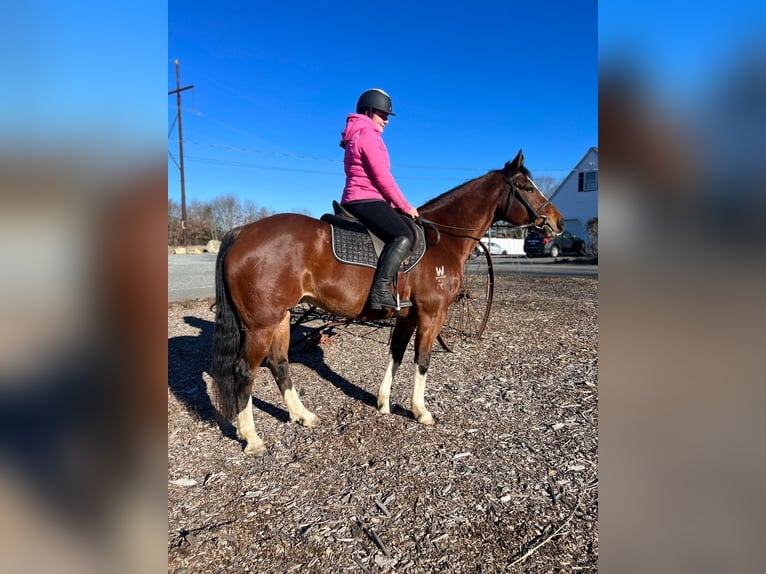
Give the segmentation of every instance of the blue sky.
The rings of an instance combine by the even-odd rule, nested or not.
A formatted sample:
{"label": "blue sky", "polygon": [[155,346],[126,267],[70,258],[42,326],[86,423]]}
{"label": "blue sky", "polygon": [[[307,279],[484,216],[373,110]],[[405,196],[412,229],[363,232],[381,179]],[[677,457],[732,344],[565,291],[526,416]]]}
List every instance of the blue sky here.
{"label": "blue sky", "polygon": [[641,73],[648,86],[670,104],[683,111],[694,105],[723,83],[729,70],[748,59],[764,57],[764,30],[766,26],[766,3],[753,0],[724,4],[710,0],[698,0],[694,2],[659,2],[651,0],[647,3],[611,2],[603,3],[599,10],[598,40],[600,61],[633,66]]}
{"label": "blue sky", "polygon": [[[339,199],[344,182],[339,134],[361,91],[377,86],[391,94],[396,115],[384,132],[394,174],[408,199],[416,206],[466,180],[502,166],[522,148],[533,175],[563,178],[591,146],[597,145],[597,3],[593,0],[562,2],[389,2],[370,6],[311,2],[204,2],[171,0],[168,5],[168,91],[176,87],[174,59],[180,60],[181,86],[195,85],[181,95],[187,202],[230,194],[276,211],[308,210],[316,217],[329,210],[333,199]],[[180,200],[175,96],[167,99],[169,197]]]}
{"label": "blue sky", "polygon": [[0,91],[0,135],[3,151],[60,146],[68,152],[89,148],[119,154],[145,155],[159,152],[156,134],[161,134],[167,121],[163,101],[158,97],[164,85],[164,66],[167,50],[167,12],[164,6],[152,0],[138,0],[125,4],[88,0],[73,2],[50,0],[36,0],[32,2],[13,1],[5,4],[0,24],[0,65],[3,87]]}

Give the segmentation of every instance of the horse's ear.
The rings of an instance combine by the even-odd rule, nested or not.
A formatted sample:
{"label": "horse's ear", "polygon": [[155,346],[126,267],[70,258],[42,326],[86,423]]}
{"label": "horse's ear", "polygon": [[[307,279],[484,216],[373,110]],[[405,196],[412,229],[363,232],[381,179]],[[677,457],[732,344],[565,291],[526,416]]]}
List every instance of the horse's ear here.
{"label": "horse's ear", "polygon": [[506,163],[504,170],[508,173],[517,173],[524,164],[524,160],[523,151],[520,149],[515,158],[511,161]]}

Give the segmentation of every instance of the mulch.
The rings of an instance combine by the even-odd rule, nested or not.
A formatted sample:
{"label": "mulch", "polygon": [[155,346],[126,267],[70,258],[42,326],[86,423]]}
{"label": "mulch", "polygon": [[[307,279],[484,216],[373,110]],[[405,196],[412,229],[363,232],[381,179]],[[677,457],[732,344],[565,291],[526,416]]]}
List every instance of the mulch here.
{"label": "mulch", "polygon": [[168,397],[168,571],[175,574],[233,572],[576,572],[597,570],[598,444],[598,284],[596,279],[511,276],[496,278],[494,303],[488,327],[480,341],[460,343],[450,354],[435,344],[427,381],[426,404],[436,419],[436,426],[419,425],[408,410],[414,371],[411,347],[392,387],[390,416],[375,410],[377,389],[386,367],[389,326],[352,323],[328,344],[291,348],[291,374],[305,405],[319,416],[322,424],[311,430],[291,423],[277,387],[266,368],[259,371],[254,389],[255,424],[269,451],[260,458],[246,457],[231,425],[219,422],[211,401],[213,390],[209,369],[213,323],[212,300],[195,300],[168,305],[169,378]]}

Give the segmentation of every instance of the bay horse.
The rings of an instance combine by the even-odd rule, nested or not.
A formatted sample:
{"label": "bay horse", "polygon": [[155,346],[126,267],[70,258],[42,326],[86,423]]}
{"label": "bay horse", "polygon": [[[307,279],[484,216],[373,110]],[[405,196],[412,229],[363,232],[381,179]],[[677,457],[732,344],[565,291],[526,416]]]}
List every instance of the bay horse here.
{"label": "bay horse", "polygon": [[[283,212],[231,230],[224,237],[217,257],[215,274],[216,292],[212,374],[216,387],[216,403],[222,416],[231,421],[236,414],[238,439],[245,441],[245,454],[262,455],[267,449],[256,431],[252,411],[252,391],[255,375],[263,360],[274,377],[288,409],[290,420],[312,428],[320,419],[303,405],[290,379],[288,353],[290,343],[291,309],[302,301],[344,318],[375,320],[392,317],[392,310],[371,311],[366,302],[375,269],[340,263],[333,255],[330,223],[302,215]],[[426,377],[431,357],[431,348],[448,315],[448,308],[459,294],[465,261],[492,223],[502,220],[518,226],[533,226],[554,235],[563,231],[563,217],[533,182],[521,149],[513,161],[440,195],[418,208],[421,217],[433,226],[429,234],[429,245],[420,263],[398,281],[402,298],[413,303],[398,314],[391,339],[388,365],[377,395],[378,411],[388,414],[391,386],[412,335],[416,332],[414,361],[416,365],[411,402],[412,413],[419,423],[430,425],[435,422],[424,401]]]}

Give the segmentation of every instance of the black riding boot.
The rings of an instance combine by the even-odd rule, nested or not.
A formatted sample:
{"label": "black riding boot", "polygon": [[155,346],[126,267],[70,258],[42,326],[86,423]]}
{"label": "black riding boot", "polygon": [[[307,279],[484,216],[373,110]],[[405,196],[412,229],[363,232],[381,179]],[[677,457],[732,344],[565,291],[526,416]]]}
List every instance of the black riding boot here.
{"label": "black riding boot", "polygon": [[[389,288],[403,260],[409,251],[412,242],[406,237],[399,236],[386,246],[380,257],[369,296],[370,309],[379,310],[385,307],[396,309],[397,305],[396,299]],[[399,308],[411,307],[411,303],[407,301],[399,302]]]}

